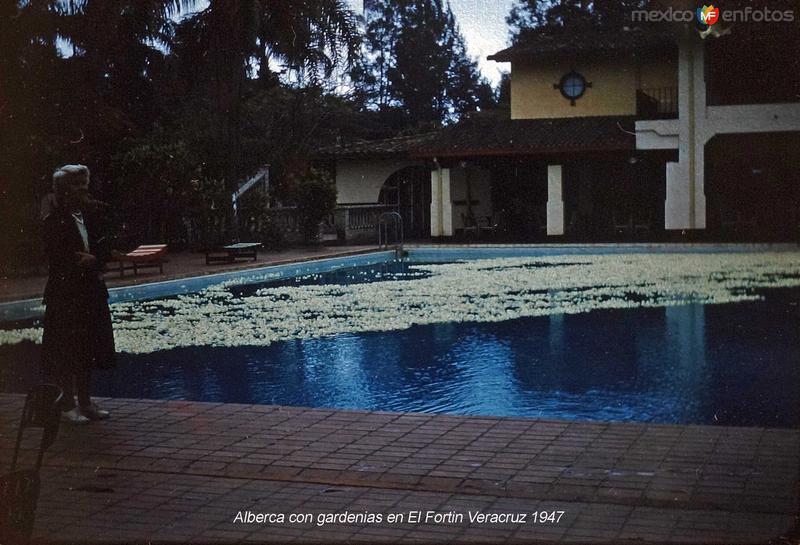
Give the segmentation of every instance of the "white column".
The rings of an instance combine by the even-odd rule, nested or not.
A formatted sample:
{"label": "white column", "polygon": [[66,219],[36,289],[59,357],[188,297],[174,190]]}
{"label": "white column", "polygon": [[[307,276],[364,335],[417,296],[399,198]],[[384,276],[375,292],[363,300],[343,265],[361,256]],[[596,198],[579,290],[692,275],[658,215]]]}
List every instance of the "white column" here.
{"label": "white column", "polygon": [[692,229],[706,229],[706,201],[704,181],[705,167],[705,145],[707,141],[705,137],[698,135],[695,141],[694,166],[694,182],[691,186],[691,189],[694,193],[692,204],[693,208]]}
{"label": "white column", "polygon": [[707,139],[705,127],[707,115],[703,44],[690,34],[681,41],[679,52],[678,91],[679,113],[679,163],[667,163],[665,214],[665,229],[704,229],[706,225],[706,208],[704,188],[704,150]]}
{"label": "white column", "polygon": [[441,236],[441,176],[440,178],[441,173],[440,169],[435,168],[431,170],[431,193],[430,216],[430,229],[432,237],[436,237]]}
{"label": "white column", "polygon": [[442,168],[442,189],[441,193],[442,211],[442,236],[453,236],[453,215],[451,191],[451,170],[448,168]]}
{"label": "white column", "polygon": [[562,180],[562,165],[548,165],[547,169],[548,183],[547,222],[547,235],[564,235],[564,210]]}
{"label": "white column", "polygon": [[666,187],[665,210],[665,230],[688,229],[690,224],[689,211],[689,194],[688,181],[689,177],[688,164],[677,162],[668,162],[666,165]]}
{"label": "white column", "polygon": [[453,236],[452,206],[450,190],[451,189],[450,172],[450,168],[440,168],[431,170],[431,237],[449,236]]}

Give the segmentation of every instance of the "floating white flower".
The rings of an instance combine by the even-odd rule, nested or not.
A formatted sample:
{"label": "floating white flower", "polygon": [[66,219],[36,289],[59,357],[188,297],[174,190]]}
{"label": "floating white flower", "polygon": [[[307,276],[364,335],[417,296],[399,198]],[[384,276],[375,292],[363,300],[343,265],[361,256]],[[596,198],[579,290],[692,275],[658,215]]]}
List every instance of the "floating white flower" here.
{"label": "floating white flower", "polygon": [[[409,276],[413,278],[347,285],[319,285],[264,287],[251,295],[236,297],[230,290],[231,284],[216,285],[200,292],[156,301],[131,302],[112,305],[118,349],[125,352],[143,353],[188,346],[228,346],[267,345],[273,342],[349,333],[406,329],[412,325],[451,322],[495,322],[529,316],[577,313],[600,309],[668,306],[691,303],[716,304],[759,299],[756,289],[800,286],[800,253],[736,254],[679,254],[579,255],[496,259],[432,265],[416,265]],[[0,330],[0,345],[26,341],[40,342],[41,329]]]}

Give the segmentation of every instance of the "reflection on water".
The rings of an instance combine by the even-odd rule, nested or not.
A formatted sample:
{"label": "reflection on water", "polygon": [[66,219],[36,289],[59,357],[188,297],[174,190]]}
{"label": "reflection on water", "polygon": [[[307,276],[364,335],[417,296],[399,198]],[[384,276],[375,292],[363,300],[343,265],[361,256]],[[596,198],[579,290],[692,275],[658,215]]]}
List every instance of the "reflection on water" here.
{"label": "reflection on water", "polygon": [[254,295],[258,290],[266,287],[271,288],[308,286],[319,285],[337,285],[348,286],[356,284],[395,281],[405,281],[416,280],[429,277],[431,273],[421,267],[424,263],[401,261],[389,261],[381,263],[363,266],[349,267],[343,267],[324,272],[261,282],[252,284],[234,285],[228,288],[236,297],[245,297]]}
{"label": "reflection on water", "polygon": [[673,379],[681,391],[686,392],[685,397],[671,400],[676,411],[680,411],[689,415],[699,410],[701,401],[712,385],[707,377],[709,372],[705,352],[706,339],[704,305],[688,305],[679,307],[667,307],[666,312],[666,321],[664,350],[668,350],[670,364],[663,371],[673,373]]}
{"label": "reflection on water", "polygon": [[[525,318],[493,323],[451,323],[417,326],[402,331],[378,332],[282,342],[265,347],[189,348],[142,355],[121,354],[117,371],[97,373],[96,390],[99,395],[405,411],[419,411],[480,415],[797,427],[800,423],[800,289],[767,291],[765,301],[718,305],[692,305],[658,308],[604,310],[581,314]],[[37,380],[38,347],[29,343],[0,348],[0,380],[5,391],[22,391]]]}

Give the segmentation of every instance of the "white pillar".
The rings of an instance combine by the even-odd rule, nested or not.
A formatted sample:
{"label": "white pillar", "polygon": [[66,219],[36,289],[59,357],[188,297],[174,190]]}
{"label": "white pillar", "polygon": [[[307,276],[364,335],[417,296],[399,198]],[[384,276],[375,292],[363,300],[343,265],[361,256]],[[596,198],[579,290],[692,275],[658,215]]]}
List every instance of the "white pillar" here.
{"label": "white pillar", "polygon": [[705,137],[699,135],[695,141],[694,168],[694,182],[691,187],[694,193],[692,205],[694,213],[692,219],[692,229],[706,229],[706,201],[704,181],[705,165],[705,145],[707,141]]}
{"label": "white pillar", "polygon": [[430,229],[432,237],[436,237],[441,236],[441,170],[435,167],[431,172],[431,193],[430,216]]}
{"label": "white pillar", "polygon": [[687,163],[673,162],[666,163],[666,187],[665,210],[665,230],[688,229],[690,224],[689,209],[688,181],[689,177],[688,167]]}
{"label": "white pillar", "polygon": [[548,183],[547,222],[547,235],[564,235],[564,209],[562,179],[562,165],[548,165],[547,169]]}
{"label": "white pillar", "polygon": [[706,225],[706,208],[704,188],[704,150],[707,139],[705,128],[707,118],[706,91],[703,44],[690,34],[681,41],[679,52],[678,91],[679,113],[679,163],[667,163],[665,214],[665,229],[704,229]]}
{"label": "white pillar", "polygon": [[451,194],[450,168],[438,168],[431,171],[431,237],[449,236],[453,236],[453,226]]}

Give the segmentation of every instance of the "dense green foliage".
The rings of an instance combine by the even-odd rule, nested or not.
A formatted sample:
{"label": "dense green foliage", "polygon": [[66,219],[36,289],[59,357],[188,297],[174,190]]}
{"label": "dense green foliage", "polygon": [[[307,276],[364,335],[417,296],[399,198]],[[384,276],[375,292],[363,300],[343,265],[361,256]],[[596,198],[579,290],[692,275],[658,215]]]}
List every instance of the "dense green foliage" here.
{"label": "dense green foliage", "polygon": [[624,27],[630,25],[630,13],[634,10],[641,9],[647,5],[649,0],[515,0],[510,13],[506,20],[509,27],[512,43],[524,42],[527,38],[543,32],[551,32],[565,30],[576,33],[592,29],[605,29],[620,30]]}
{"label": "dense green foliage", "polygon": [[[363,34],[359,19],[342,0],[213,0],[208,4],[188,0],[13,0],[0,3],[0,114],[0,250],[3,270],[23,269],[42,262],[38,230],[41,199],[50,191],[52,171],[62,163],[83,163],[92,169],[92,193],[110,205],[107,215],[117,249],[148,242],[166,242],[175,247],[205,246],[241,236],[271,237],[276,229],[261,213],[267,202],[288,204],[298,197],[297,180],[308,181],[315,150],[343,138],[385,137],[421,123],[438,123],[493,102],[492,92],[467,54],[450,9],[440,1],[381,0],[372,7],[394,13],[390,26],[380,28],[374,10]],[[246,195],[235,218],[231,206],[231,192],[263,166],[270,165],[270,195]],[[379,43],[392,43],[381,81],[374,79]],[[352,70],[355,77],[346,82],[340,78]]]}
{"label": "dense green foliage", "polygon": [[457,26],[449,3],[442,0],[368,0],[365,4],[365,53],[352,72],[362,104],[369,109],[381,112],[391,123],[408,126],[414,126],[452,121],[462,114],[495,105],[493,92],[487,81],[481,77],[476,62],[468,56],[464,40]]}
{"label": "dense green foliage", "polygon": [[270,164],[273,184],[278,190],[292,172],[306,172],[311,151],[334,140],[343,130],[359,131],[357,107],[322,88],[325,79],[337,66],[346,67],[357,53],[360,41],[356,17],[341,0],[215,0],[198,12],[192,0],[21,0],[0,3],[0,171],[0,217],[4,218],[0,246],[5,270],[24,268],[41,260],[38,230],[40,199],[49,192],[52,170],[64,163],[86,163],[92,170],[92,193],[111,204],[109,215],[120,247],[150,241],[166,241],[173,245],[203,245],[234,234],[237,226],[231,225],[230,192],[263,164]]}
{"label": "dense green foliage", "polygon": [[336,200],[336,188],[334,182],[324,172],[314,169],[310,169],[305,173],[293,177],[290,193],[292,199],[296,205],[298,210],[299,227],[305,241],[311,243],[316,242],[319,234],[319,227],[321,222],[334,211]]}

